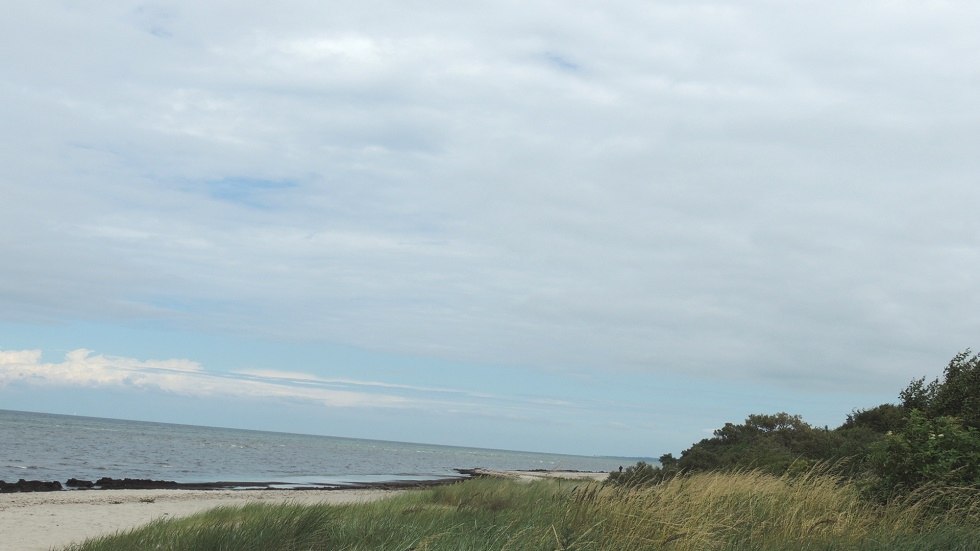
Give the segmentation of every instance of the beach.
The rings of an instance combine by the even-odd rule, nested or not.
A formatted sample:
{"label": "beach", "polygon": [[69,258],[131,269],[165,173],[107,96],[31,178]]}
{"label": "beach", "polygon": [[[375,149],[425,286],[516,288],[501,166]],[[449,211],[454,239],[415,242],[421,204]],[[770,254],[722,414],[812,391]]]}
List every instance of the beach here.
{"label": "beach", "polygon": [[[135,528],[157,519],[187,516],[221,506],[238,506],[250,503],[343,504],[368,502],[386,498],[411,489],[371,489],[300,490],[177,490],[171,489],[149,490],[81,490],[0,494],[0,551],[45,551],[52,548],[59,549],[73,542]],[[472,476],[491,476],[529,482],[535,480],[555,478],[602,481],[607,473],[546,470],[508,470],[472,469]]]}
{"label": "beach", "polygon": [[45,551],[52,548],[59,549],[71,543],[93,537],[131,529],[160,518],[172,518],[186,516],[221,506],[238,506],[250,503],[346,504],[379,500],[406,490],[353,489],[349,490],[108,490],[37,492],[0,494],[0,551]]}

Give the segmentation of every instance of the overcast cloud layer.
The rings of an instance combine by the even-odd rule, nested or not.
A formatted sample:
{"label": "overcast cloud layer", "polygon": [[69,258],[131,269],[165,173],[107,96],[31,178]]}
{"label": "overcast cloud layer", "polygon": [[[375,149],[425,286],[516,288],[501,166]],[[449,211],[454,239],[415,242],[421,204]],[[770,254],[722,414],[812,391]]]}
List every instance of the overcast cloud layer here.
{"label": "overcast cloud layer", "polygon": [[[386,353],[579,374],[679,374],[711,380],[743,379],[788,388],[886,389],[890,394],[966,346],[976,345],[980,185],[980,4],[972,2],[637,2],[568,3],[266,2],[37,2],[8,6],[0,25],[7,46],[0,51],[0,110],[5,141],[0,156],[0,319],[12,324],[84,322],[143,324],[272,340],[337,343]],[[306,373],[318,366],[269,366]]]}

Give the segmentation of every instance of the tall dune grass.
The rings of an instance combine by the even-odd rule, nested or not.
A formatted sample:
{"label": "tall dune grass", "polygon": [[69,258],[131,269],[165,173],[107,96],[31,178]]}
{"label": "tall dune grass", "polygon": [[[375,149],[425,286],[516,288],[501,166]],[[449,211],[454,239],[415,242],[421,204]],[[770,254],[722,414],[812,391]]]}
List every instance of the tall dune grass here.
{"label": "tall dune grass", "polygon": [[[577,499],[595,502],[594,510],[606,519],[605,531],[632,549],[941,549],[979,549],[976,508],[977,498],[961,500],[966,504],[939,514],[932,505],[938,495],[919,495],[884,506],[873,504],[863,499],[855,485],[816,470],[797,477],[779,477],[754,471],[733,473],[706,473],[678,477],[652,488],[626,491],[609,488],[586,490]],[[922,546],[930,541],[942,541],[968,534],[973,536],[951,547],[946,543],[937,547]]]}
{"label": "tall dune grass", "polygon": [[[102,551],[130,549],[259,550],[632,550],[980,550],[980,495],[961,490],[951,502],[949,494],[935,490],[881,506],[862,499],[855,485],[818,470],[797,477],[778,477],[757,472],[711,473],[682,476],[653,487],[628,489],[607,485],[546,481],[525,483],[496,479],[477,479],[455,485],[405,493],[383,502],[340,506],[253,505],[219,509],[184,519],[158,521],[138,530],[69,547],[70,551]],[[941,501],[945,509],[934,506]]]}

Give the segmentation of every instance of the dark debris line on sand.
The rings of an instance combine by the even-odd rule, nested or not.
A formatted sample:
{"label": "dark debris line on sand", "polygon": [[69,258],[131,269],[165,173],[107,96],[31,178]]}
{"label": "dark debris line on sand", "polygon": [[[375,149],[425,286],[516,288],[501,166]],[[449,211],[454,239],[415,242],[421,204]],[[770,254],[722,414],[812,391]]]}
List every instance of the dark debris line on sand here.
{"label": "dark debris line on sand", "polygon": [[[90,481],[71,478],[63,485],[58,481],[21,480],[11,483],[0,480],[0,493],[35,492],[61,491],[66,489],[87,490],[116,490],[121,489],[140,490],[163,489],[188,490],[217,490],[240,489],[254,490],[279,489],[288,484],[277,482],[232,482],[228,481],[196,483],[180,483],[173,481],[128,478],[118,479],[104,477],[96,481]],[[329,485],[289,486],[294,490],[330,490],[375,489],[387,490],[421,488],[451,484],[473,477],[476,469],[456,469],[460,476],[429,480],[395,480],[383,482],[356,483]]]}

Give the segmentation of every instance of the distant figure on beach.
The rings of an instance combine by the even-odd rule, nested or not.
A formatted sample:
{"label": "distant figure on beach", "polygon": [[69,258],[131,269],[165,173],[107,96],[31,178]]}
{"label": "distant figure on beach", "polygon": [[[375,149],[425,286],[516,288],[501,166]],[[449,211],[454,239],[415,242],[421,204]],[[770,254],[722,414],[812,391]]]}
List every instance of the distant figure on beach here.
{"label": "distant figure on beach", "polygon": [[619,466],[619,472],[622,473],[623,471],[623,466]]}

